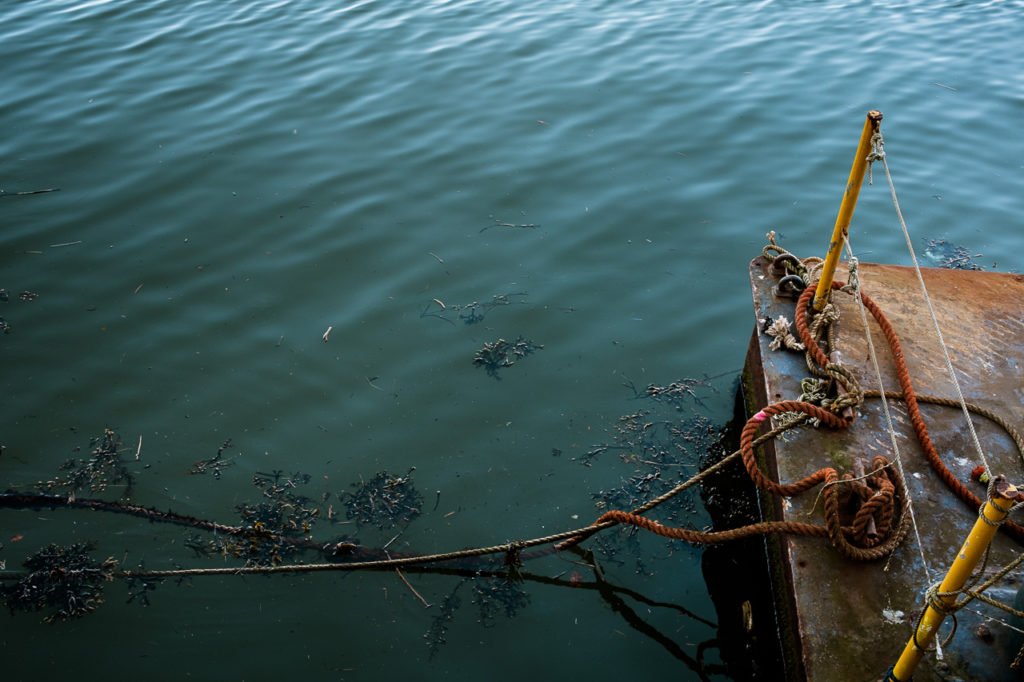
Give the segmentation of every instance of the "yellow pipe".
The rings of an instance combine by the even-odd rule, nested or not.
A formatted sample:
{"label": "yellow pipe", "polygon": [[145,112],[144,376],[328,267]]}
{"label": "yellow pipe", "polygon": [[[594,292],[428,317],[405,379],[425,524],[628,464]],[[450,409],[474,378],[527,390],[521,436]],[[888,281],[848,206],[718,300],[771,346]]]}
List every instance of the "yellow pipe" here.
{"label": "yellow pipe", "polygon": [[[1021,494],[1000,475],[993,487],[994,495],[984,505],[982,512],[938,589],[938,599],[945,606],[952,606],[956,600],[956,595],[966,582],[997,532],[999,523],[1006,517],[1011,507]],[[904,682],[909,680],[927,648],[933,640],[946,614],[929,603],[917,626],[915,633],[908,642],[903,652],[886,679]]]}
{"label": "yellow pipe", "polygon": [[880,111],[872,110],[868,113],[837,218],[820,280],[813,301],[813,308],[820,312],[825,306],[829,296],[834,275],[848,231],[849,226],[860,191],[867,166],[867,158],[871,150],[871,141],[874,134],[878,129],[883,116]]}

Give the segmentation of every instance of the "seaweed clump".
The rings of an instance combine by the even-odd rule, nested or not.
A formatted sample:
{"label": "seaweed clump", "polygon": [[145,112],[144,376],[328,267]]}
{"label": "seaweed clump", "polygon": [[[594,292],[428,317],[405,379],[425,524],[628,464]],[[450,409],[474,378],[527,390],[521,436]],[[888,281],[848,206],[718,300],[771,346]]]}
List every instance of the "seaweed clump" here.
{"label": "seaweed clump", "polygon": [[309,538],[313,524],[320,516],[320,506],[310,498],[297,492],[299,486],[308,484],[311,479],[311,475],[298,472],[286,477],[280,469],[269,473],[257,472],[253,478],[253,484],[262,490],[266,500],[255,504],[249,503],[238,504],[236,508],[248,532],[243,535],[226,538],[222,541],[221,553],[246,560],[246,565],[277,565],[301,552],[302,548],[295,544],[281,540],[292,538]]}
{"label": "seaweed clump", "polygon": [[981,257],[982,254],[973,254],[962,246],[949,243],[944,239],[928,239],[926,246],[925,255],[936,262],[938,266],[943,268],[978,271],[984,269],[978,264],[972,260]]}
{"label": "seaweed clump", "polygon": [[[579,458],[585,466],[592,466],[600,454],[612,451],[618,452],[618,461],[629,467],[620,480],[620,484],[590,493],[596,508],[601,511],[613,509],[627,510],[634,509],[672,490],[700,469],[703,459],[711,453],[717,456],[723,448],[721,429],[704,416],[658,418],[654,410],[643,409],[620,417],[614,428],[614,441],[596,446]],[[663,387],[651,385],[642,391],[628,383],[636,398],[652,401],[662,413],[667,408],[679,413],[688,401],[701,406],[698,388],[709,387],[706,380],[682,379]],[[638,533],[634,527],[615,533],[598,536],[594,540],[595,546],[609,560],[620,561],[616,556],[625,548],[635,559],[637,572],[648,573]],[[701,514],[695,490],[674,496],[658,507],[658,520],[667,525],[694,527],[693,518]],[[670,553],[681,545],[681,541],[670,539],[667,543]]]}
{"label": "seaweed clump", "polygon": [[227,449],[231,447],[231,438],[227,438],[218,449],[216,455],[212,458],[195,462],[192,468],[188,473],[191,475],[197,475],[211,472],[216,479],[220,479],[222,473],[222,469],[232,465],[233,461],[223,458],[223,452]]}
{"label": "seaweed clump", "polygon": [[102,602],[103,584],[113,579],[113,572],[117,565],[115,559],[109,558],[102,563],[96,563],[88,554],[93,548],[92,543],[76,543],[69,546],[50,545],[28,558],[23,564],[30,572],[15,583],[0,587],[0,593],[11,612],[52,609],[51,613],[44,617],[45,622],[52,623],[82,616],[95,610]]}
{"label": "seaweed clump", "polygon": [[51,492],[55,490],[63,490],[70,494],[87,488],[91,492],[101,492],[111,485],[125,484],[126,489],[124,495],[129,496],[132,483],[132,477],[120,455],[121,440],[119,435],[108,427],[102,435],[92,438],[89,445],[91,449],[90,456],[86,458],[71,458],[58,468],[62,473],[47,481],[37,483],[35,487],[42,492]]}
{"label": "seaweed clump", "polygon": [[490,301],[480,302],[476,301],[463,305],[446,305],[439,299],[433,299],[424,309],[421,313],[421,317],[437,317],[454,324],[447,316],[451,310],[457,314],[457,318],[467,325],[472,325],[483,321],[488,313],[495,308],[505,306],[525,303],[518,297],[526,297],[526,292],[514,293],[493,295]]}
{"label": "seaweed clump", "polygon": [[377,472],[373,478],[358,485],[352,484],[357,490],[353,493],[348,493],[345,502],[347,518],[354,519],[357,523],[373,525],[382,530],[392,528],[398,525],[406,525],[421,513],[424,497],[415,488],[412,478],[413,466],[405,476],[393,476],[384,471]]}
{"label": "seaweed clump", "polygon": [[513,365],[516,359],[522,358],[531,354],[536,350],[545,348],[544,346],[520,336],[513,342],[509,342],[503,339],[490,343],[485,342],[482,348],[477,351],[473,359],[473,364],[484,367],[489,376],[499,379],[498,370]]}
{"label": "seaweed clump", "polygon": [[[5,334],[10,333],[11,327],[1,315],[0,317],[0,332]],[[9,299],[8,295],[5,289],[0,288],[0,301],[7,302]]]}

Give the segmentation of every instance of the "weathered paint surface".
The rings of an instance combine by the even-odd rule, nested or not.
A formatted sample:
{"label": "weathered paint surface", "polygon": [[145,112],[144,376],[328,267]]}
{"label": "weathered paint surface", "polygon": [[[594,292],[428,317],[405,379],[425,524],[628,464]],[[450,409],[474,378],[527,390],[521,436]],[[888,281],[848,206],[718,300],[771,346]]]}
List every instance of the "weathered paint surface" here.
{"label": "weathered paint surface", "polygon": [[[792,598],[806,679],[817,681],[879,680],[896,660],[911,635],[928,584],[939,581],[960,548],[978,513],[954,496],[931,469],[918,444],[902,402],[890,401],[900,451],[918,526],[888,560],[857,564],[841,558],[824,539],[786,537],[777,576]],[[926,268],[923,275],[965,399],[1003,415],[1011,424],[1024,426],[1024,275]],[[956,398],[917,277],[912,268],[861,263],[860,279],[864,292],[881,307],[899,335],[916,393]],[[842,470],[857,456],[869,461],[876,453],[895,458],[880,399],[868,399],[851,428],[841,432],[800,427],[764,451],[771,474],[784,483],[798,480],[826,465]],[[984,616],[1006,616],[992,607],[974,601],[975,613],[960,611],[957,634],[939,662],[929,653],[918,669],[914,679],[1017,680],[1009,666],[1024,638]],[[771,350],[760,321],[782,315],[793,321],[795,301],[773,297],[776,279],[764,258],[756,258],[750,269],[757,329],[748,360],[759,408],[770,402],[800,397],[800,379],[809,375],[802,353]],[[921,404],[933,444],[948,468],[965,484],[978,461],[961,409]],[[856,375],[865,390],[878,388],[859,309],[853,297],[839,292],[834,297],[842,315],[837,325],[837,342],[844,364]],[[1024,478],[1024,464],[1011,439],[998,426],[979,416],[973,420],[991,468],[1017,483]],[[816,488],[804,495],[769,505],[768,514],[789,521],[824,523]],[[899,391],[888,343],[869,314],[869,326],[886,390]],[[1002,533],[996,537],[986,575],[1013,558],[1022,548]],[[989,595],[1012,604],[1017,590],[1017,581],[1007,580]],[[995,638],[982,638],[977,631],[984,622]],[[977,495],[985,495],[981,484],[970,484]],[[1020,511],[1010,518],[1023,522]],[[939,636],[949,631],[948,619]]]}

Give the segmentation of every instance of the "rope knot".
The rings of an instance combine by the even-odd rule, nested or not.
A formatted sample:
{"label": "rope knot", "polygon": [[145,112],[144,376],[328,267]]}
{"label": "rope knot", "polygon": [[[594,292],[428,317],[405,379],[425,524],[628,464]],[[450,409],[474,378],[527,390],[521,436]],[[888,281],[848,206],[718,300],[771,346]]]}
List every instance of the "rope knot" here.
{"label": "rope knot", "polygon": [[884,161],[885,157],[884,146],[884,140],[880,131],[876,130],[872,136],[871,140],[872,150],[866,158],[868,165],[868,184],[873,185],[872,168],[872,162],[879,160]]}
{"label": "rope knot", "polygon": [[859,280],[859,260],[855,257],[851,256],[849,260],[848,271],[848,283],[844,286],[839,290],[853,295],[857,295],[860,289]]}
{"label": "rope knot", "polygon": [[826,522],[828,533],[834,547],[847,558],[859,560],[878,559],[892,552],[908,531],[909,518],[904,509],[907,498],[906,488],[902,478],[885,457],[877,456],[871,462],[871,471],[864,475],[862,460],[854,461],[854,476],[847,474],[840,479],[835,471],[830,469],[824,490]]}
{"label": "rope knot", "polygon": [[765,331],[766,334],[774,338],[768,347],[774,351],[783,348],[800,351],[806,348],[792,333],[790,329],[791,323],[785,315],[780,315]]}
{"label": "rope knot", "polygon": [[508,569],[508,579],[516,582],[523,580],[520,568],[523,563],[521,556],[521,552],[526,546],[524,542],[520,541],[513,541],[508,543],[508,548],[502,562]]}

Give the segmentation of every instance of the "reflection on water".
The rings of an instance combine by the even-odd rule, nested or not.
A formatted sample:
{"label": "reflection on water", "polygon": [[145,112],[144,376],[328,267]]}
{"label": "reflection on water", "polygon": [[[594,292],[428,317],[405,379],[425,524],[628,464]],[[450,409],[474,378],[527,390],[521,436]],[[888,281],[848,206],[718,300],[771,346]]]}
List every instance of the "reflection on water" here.
{"label": "reflection on water", "polygon": [[[24,560],[24,571],[8,573],[0,592],[11,613],[41,611],[44,623],[56,623],[89,616],[103,603],[106,583],[124,581],[128,591],[126,604],[161,607],[156,588],[217,575],[236,576],[314,571],[393,570],[408,590],[427,609],[433,608],[403,573],[458,577],[440,599],[424,635],[431,660],[438,655],[464,602],[459,590],[467,596],[480,626],[492,629],[501,618],[514,619],[530,605],[533,584],[593,591],[630,627],[702,677],[723,667],[705,662],[706,648],[716,646],[712,639],[700,645],[696,657],[637,612],[629,601],[683,615],[704,628],[714,628],[714,622],[690,611],[684,604],[662,601],[608,580],[605,567],[632,565],[636,573],[653,575],[653,565],[669,559],[682,547],[671,540],[654,556],[633,530],[602,534],[595,544],[598,554],[572,546],[556,557],[567,567],[552,576],[529,570],[539,559],[557,556],[550,542],[516,541],[499,547],[460,550],[449,556],[422,561],[422,555],[388,549],[424,511],[424,497],[414,486],[411,470],[403,476],[380,471],[335,498],[327,491],[314,498],[307,494],[312,475],[278,469],[253,475],[257,499],[235,505],[240,521],[235,526],[130,503],[132,462],[141,462],[141,442],[134,452],[110,429],[90,441],[88,457],[67,460],[52,479],[34,484],[35,491],[0,493],[0,508],[50,510],[60,515],[75,509],[114,513],[190,529],[177,551],[189,556],[168,557],[175,568],[150,570],[143,561],[136,566],[121,565],[115,558],[96,559],[96,543],[51,544]],[[708,380],[685,379],[665,387],[651,385],[644,392],[634,391],[634,399],[646,401],[635,412],[620,417],[614,442],[595,447],[580,456],[578,463],[589,468],[600,466],[599,457],[615,452],[621,470],[630,474],[617,489],[592,492],[597,509],[635,507],[669,491],[692,473],[703,455],[716,456],[722,449],[716,430],[705,417],[690,417],[689,403],[700,404],[698,389],[714,389]],[[213,457],[195,462],[188,474],[210,474],[217,480],[234,461],[223,456],[232,444],[228,438]],[[692,494],[672,498],[659,512],[674,524],[689,523],[685,518],[699,513]],[[347,534],[336,535],[348,525],[397,533],[379,548],[364,546]],[[181,567],[186,560],[232,560],[234,568]],[[118,499],[100,496],[110,488],[125,491]],[[316,539],[324,521],[334,536]],[[437,491],[432,513],[438,510],[442,491]],[[526,552],[540,543],[545,548]]]}

